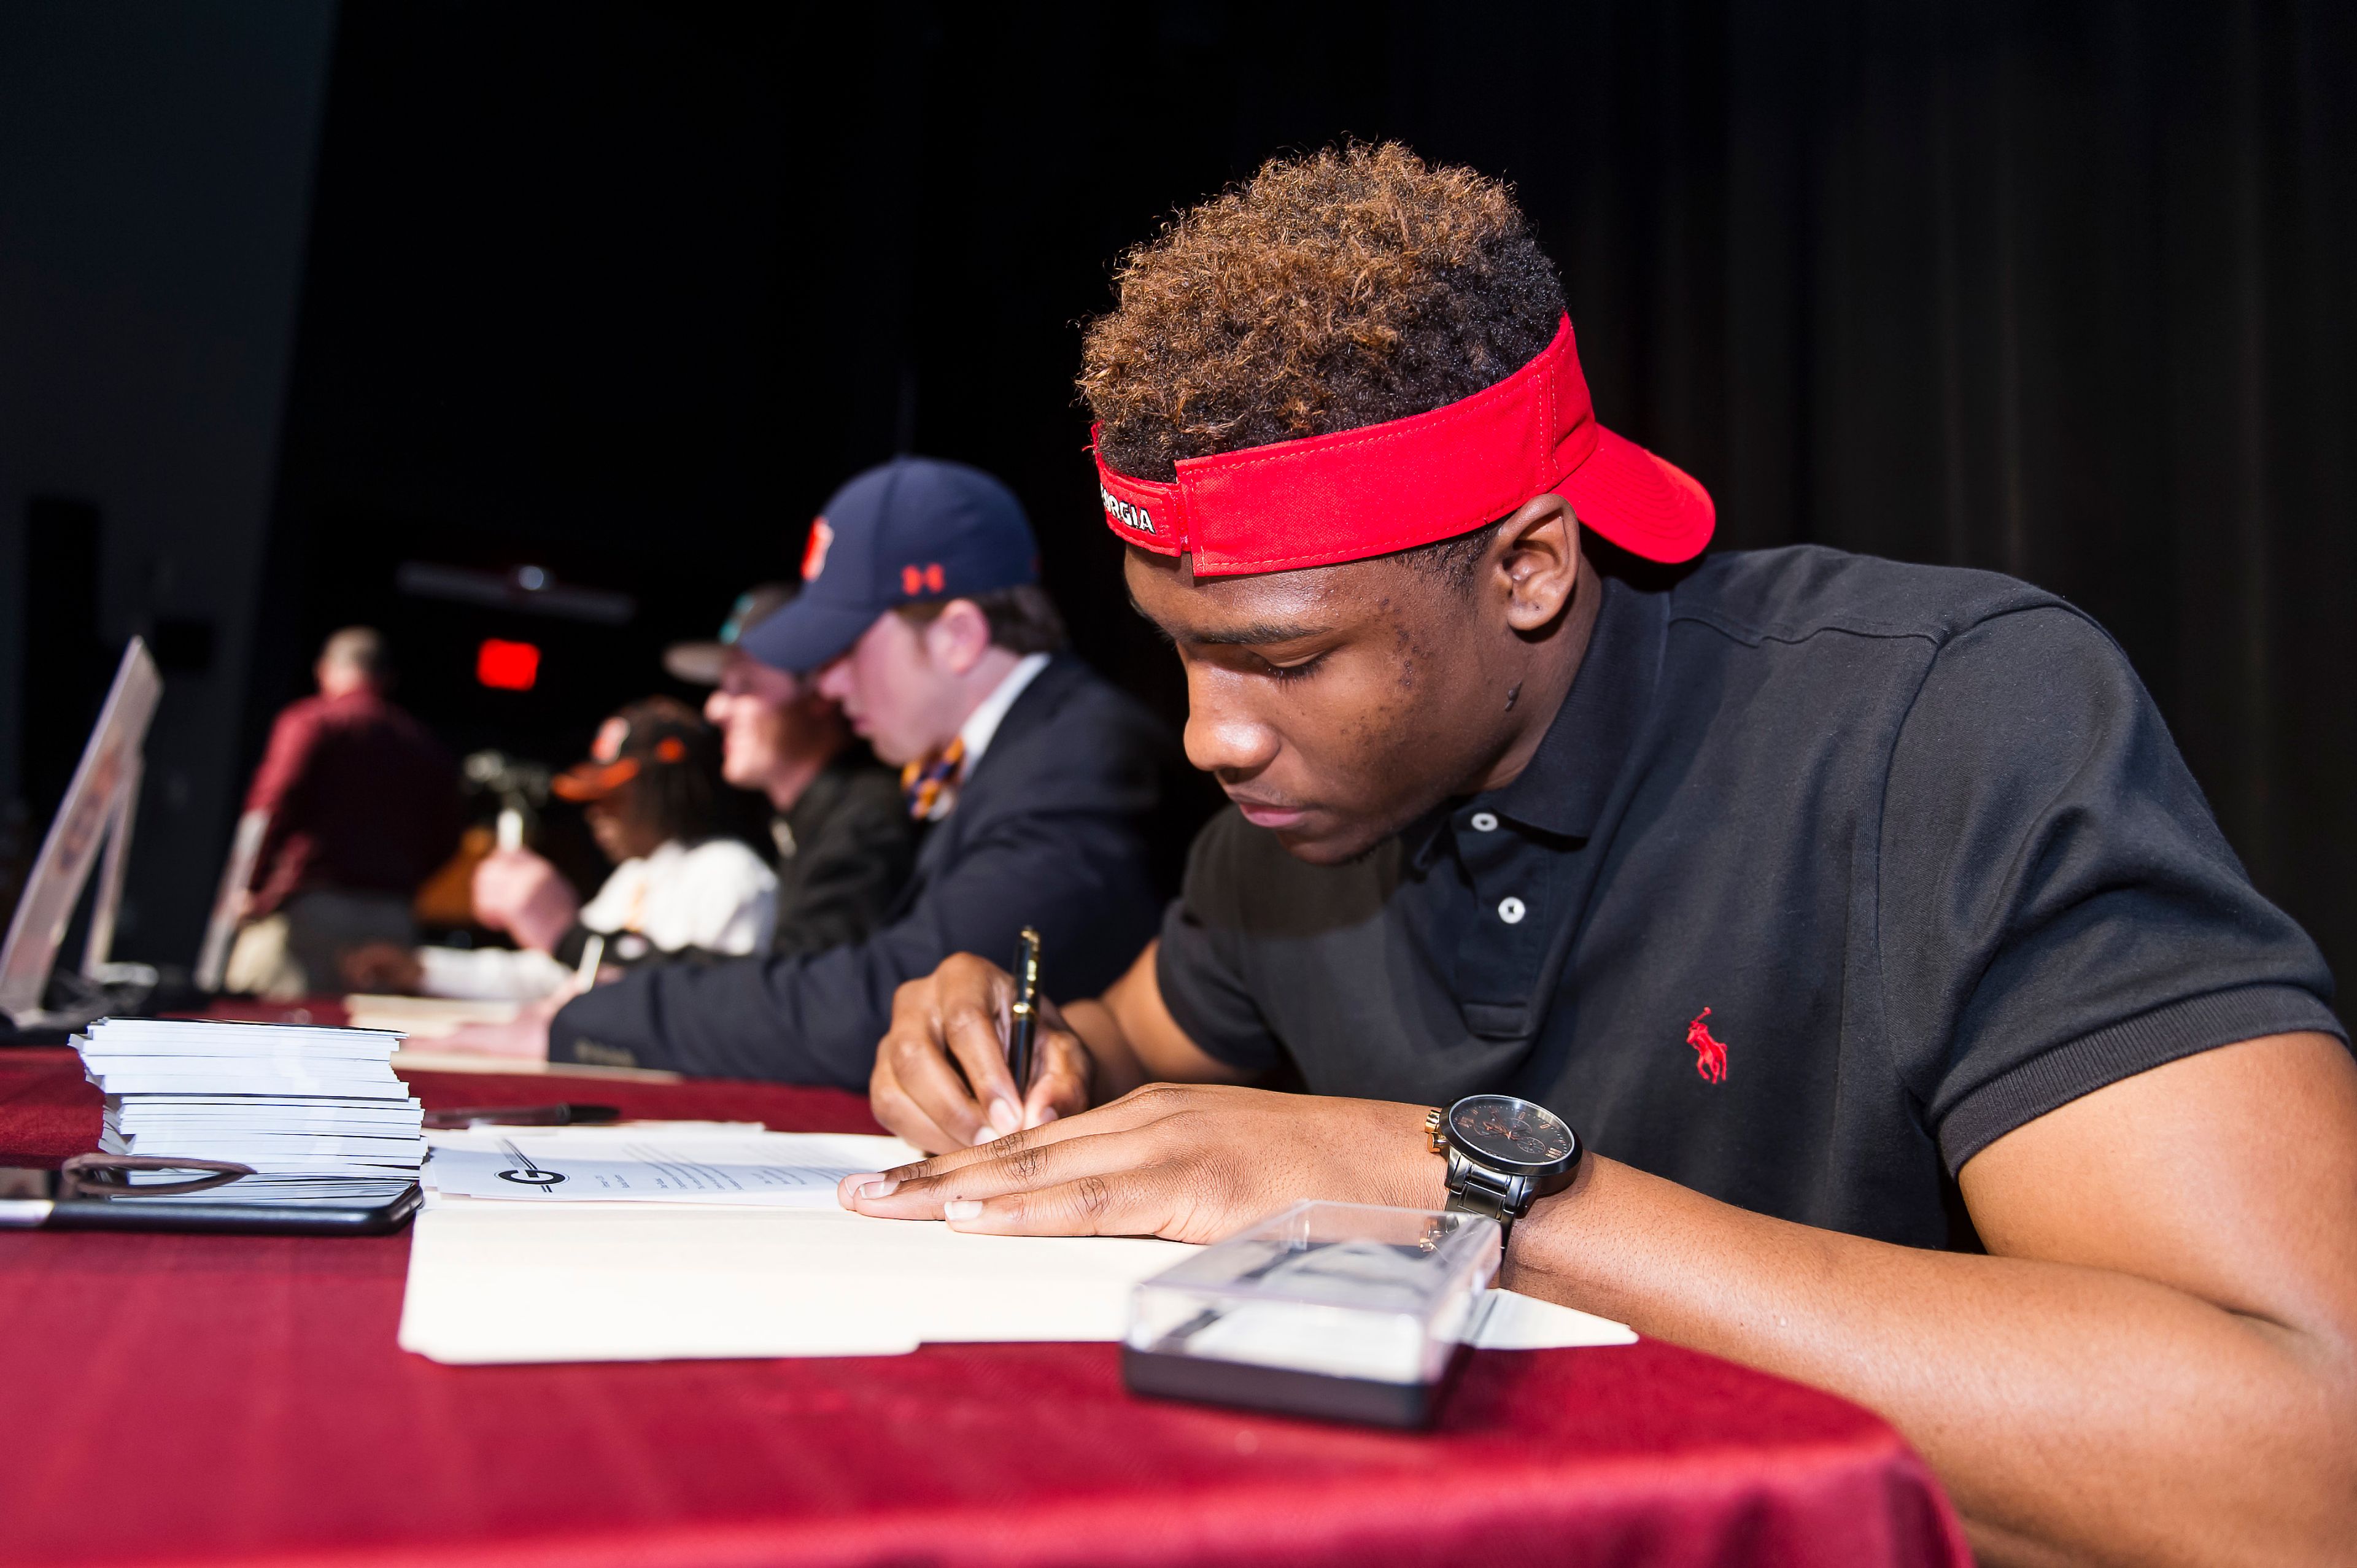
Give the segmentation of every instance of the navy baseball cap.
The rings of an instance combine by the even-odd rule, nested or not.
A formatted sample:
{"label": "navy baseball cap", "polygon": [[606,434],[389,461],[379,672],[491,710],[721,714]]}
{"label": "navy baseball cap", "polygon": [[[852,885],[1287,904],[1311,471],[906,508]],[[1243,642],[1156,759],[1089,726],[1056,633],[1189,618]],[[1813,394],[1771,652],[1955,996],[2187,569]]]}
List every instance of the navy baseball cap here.
{"label": "navy baseball cap", "polygon": [[802,566],[803,589],[796,598],[744,630],[735,646],[761,663],[800,674],[814,670],[847,651],[882,612],[902,603],[943,601],[1039,582],[1038,549],[1021,503],[1001,481],[969,465],[904,456],[859,474],[839,489],[813,524]]}

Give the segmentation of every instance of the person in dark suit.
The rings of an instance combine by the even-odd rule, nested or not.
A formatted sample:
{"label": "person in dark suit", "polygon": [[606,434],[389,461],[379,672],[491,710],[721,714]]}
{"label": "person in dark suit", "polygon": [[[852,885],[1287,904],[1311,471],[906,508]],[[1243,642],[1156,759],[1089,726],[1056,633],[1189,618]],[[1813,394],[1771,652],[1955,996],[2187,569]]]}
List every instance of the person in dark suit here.
{"label": "person in dark suit", "polygon": [[[1023,926],[1039,930],[1047,972],[1073,989],[1110,985],[1152,938],[1160,912],[1148,838],[1173,746],[1151,716],[1065,650],[1062,621],[1037,579],[1037,547],[1018,500],[994,478],[962,465],[907,456],[859,475],[838,490],[813,528],[801,596],[746,631],[737,646],[751,660],[807,677],[835,702],[884,762],[899,765],[909,811],[923,835],[913,875],[876,934],[821,952],[643,967],[568,1001],[552,1020],[462,1031],[450,1045],[491,1054],[865,1088],[897,989],[957,952],[1011,953]],[[996,1109],[1009,1131],[1020,1121],[1011,1102]]]}
{"label": "person in dark suit", "polygon": [[739,596],[716,640],[674,644],[664,654],[664,667],[675,679],[712,688],[702,711],[723,736],[723,777],[739,789],[759,791],[772,809],[766,829],[776,855],[777,914],[769,950],[779,955],[817,951],[864,939],[882,925],[912,869],[918,840],[894,778],[856,744],[838,706],[796,676],[748,657],[738,645],[746,632],[794,599],[800,585],[763,584]]}

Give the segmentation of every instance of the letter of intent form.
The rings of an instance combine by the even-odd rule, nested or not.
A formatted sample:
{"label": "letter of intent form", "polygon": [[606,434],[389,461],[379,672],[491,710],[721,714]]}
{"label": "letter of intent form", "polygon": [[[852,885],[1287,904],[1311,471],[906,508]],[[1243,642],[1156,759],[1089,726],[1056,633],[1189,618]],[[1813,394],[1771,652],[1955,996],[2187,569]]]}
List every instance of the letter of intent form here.
{"label": "letter of intent form", "polygon": [[776,1133],[723,1124],[673,1130],[656,1124],[573,1129],[476,1129],[458,1135],[436,1134],[426,1184],[442,1196],[540,1203],[648,1201],[836,1208],[836,1185],[843,1176],[914,1161],[922,1155],[895,1139],[856,1135]]}
{"label": "letter of intent form", "polygon": [[[450,1364],[899,1354],[921,1343],[1120,1339],[1133,1287],[1195,1250],[1154,1239],[996,1237],[956,1233],[942,1223],[870,1219],[837,1208],[834,1184],[842,1174],[882,1169],[920,1156],[898,1140],[850,1135],[772,1133],[744,1126],[651,1124],[560,1129],[484,1129],[433,1135],[426,1207],[415,1222],[399,1339],[403,1348]],[[1620,1325],[1499,1291],[1500,1348],[1625,1343],[1635,1337]]]}

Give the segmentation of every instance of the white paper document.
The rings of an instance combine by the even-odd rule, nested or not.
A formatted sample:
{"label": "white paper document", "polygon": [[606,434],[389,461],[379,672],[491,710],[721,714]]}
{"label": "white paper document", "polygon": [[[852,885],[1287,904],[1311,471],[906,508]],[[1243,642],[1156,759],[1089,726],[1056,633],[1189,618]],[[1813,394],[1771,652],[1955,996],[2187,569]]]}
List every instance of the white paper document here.
{"label": "white paper document", "polygon": [[[1130,1288],[1192,1251],[1179,1243],[1125,1238],[1017,1238],[963,1235],[939,1223],[877,1219],[833,1209],[586,1204],[565,1208],[438,1198],[416,1219],[399,1338],[402,1348],[452,1365],[900,1354],[926,1342],[1118,1341],[1126,1326]],[[1506,1292],[1494,1292],[1471,1339],[1477,1348],[1526,1349],[1632,1343],[1636,1337],[1622,1325]]]}
{"label": "white paper document", "polygon": [[1521,1350],[1634,1344],[1639,1337],[1633,1330],[1615,1321],[1508,1290],[1491,1290],[1464,1337],[1478,1349]]}
{"label": "white paper document", "polygon": [[[870,1219],[835,1208],[830,1177],[822,1202],[798,1206],[759,1196],[716,1203],[683,1189],[652,1199],[543,1201],[536,1194],[479,1198],[452,1193],[453,1152],[489,1155],[522,1130],[434,1133],[426,1208],[415,1223],[399,1341],[403,1348],[450,1364],[899,1354],[925,1342],[1118,1341],[1125,1329],[1132,1287],[1194,1251],[1153,1239],[991,1237],[957,1233],[942,1223]],[[861,1155],[843,1170],[877,1170],[915,1156],[894,1139],[748,1133],[743,1128],[654,1125],[542,1132],[562,1153],[532,1157],[573,1177],[636,1139],[668,1146],[686,1163],[732,1168],[718,1154],[752,1144],[789,1167],[821,1175],[845,1155]],[[1496,1291],[1470,1335],[1477,1348],[1523,1349],[1632,1342],[1625,1326],[1533,1299]]]}
{"label": "white paper document", "polygon": [[1149,1240],[984,1237],[960,1234],[937,1222],[885,1220],[827,1208],[587,1203],[566,1207],[437,1198],[416,1221],[400,1334],[401,1347],[454,1364],[899,1354],[929,1341],[1114,1340],[1124,1331],[1129,1287],[1188,1252],[1180,1244]]}
{"label": "white paper document", "polygon": [[107,1069],[86,1074],[104,1094],[117,1096],[194,1095],[215,1098],[250,1093],[256,1096],[401,1101],[408,1097],[407,1088],[385,1070],[380,1078],[289,1074],[240,1078],[219,1074]]}
{"label": "white paper document", "polygon": [[350,1057],[382,1062],[399,1046],[398,1033],[361,1029],[201,1020],[105,1018],[93,1025],[84,1037],[99,1055],[187,1055],[203,1057],[232,1056],[248,1058],[291,1054],[303,1061]]}
{"label": "white paper document", "polygon": [[834,1209],[841,1177],[921,1159],[920,1152],[896,1139],[860,1135],[774,1133],[743,1126],[650,1123],[640,1127],[471,1130],[464,1134],[436,1134],[426,1179],[436,1192],[450,1197],[547,1204],[614,1201],[716,1204]]}
{"label": "white paper document", "polygon": [[[1196,1250],[1153,1239],[991,1237],[959,1233],[938,1222],[878,1219],[841,1210],[834,1194],[841,1175],[889,1168],[922,1157],[899,1139],[844,1134],[773,1133],[748,1122],[651,1122],[559,1129],[488,1128],[429,1132],[426,1207],[415,1222],[399,1340],[402,1348],[452,1364],[902,1354],[925,1342],[1117,1341],[1125,1333],[1132,1287]],[[1477,1348],[1523,1349],[1631,1343],[1636,1337],[1621,1325],[1509,1292],[1492,1292],[1467,1334]]]}

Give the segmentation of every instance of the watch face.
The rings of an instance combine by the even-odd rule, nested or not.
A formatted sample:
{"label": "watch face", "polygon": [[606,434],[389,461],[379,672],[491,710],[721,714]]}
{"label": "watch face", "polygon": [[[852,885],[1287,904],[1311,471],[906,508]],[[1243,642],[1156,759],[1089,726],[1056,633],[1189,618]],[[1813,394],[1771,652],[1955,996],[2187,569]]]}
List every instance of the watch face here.
{"label": "watch face", "polygon": [[1508,1095],[1478,1095],[1458,1101],[1448,1112],[1449,1131],[1454,1141],[1470,1155],[1484,1162],[1512,1168],[1533,1170],[1557,1165],[1571,1159],[1578,1148],[1577,1137],[1561,1119],[1536,1104]]}

